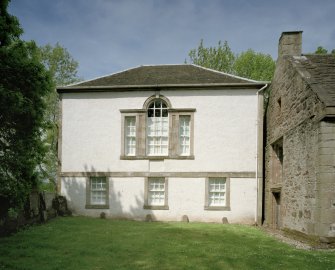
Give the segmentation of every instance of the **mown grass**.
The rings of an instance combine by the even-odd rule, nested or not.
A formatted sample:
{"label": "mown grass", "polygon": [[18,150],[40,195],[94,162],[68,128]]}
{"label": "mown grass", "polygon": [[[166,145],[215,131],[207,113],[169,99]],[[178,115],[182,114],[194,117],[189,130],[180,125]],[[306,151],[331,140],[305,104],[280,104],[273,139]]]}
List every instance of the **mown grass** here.
{"label": "mown grass", "polygon": [[59,218],[44,225],[31,227],[12,236],[0,239],[0,269],[113,269],[275,269],[335,269],[335,251],[313,251],[299,250],[278,241],[254,227],[234,225],[191,223],[147,223],[143,222],[107,220],[79,217]]}

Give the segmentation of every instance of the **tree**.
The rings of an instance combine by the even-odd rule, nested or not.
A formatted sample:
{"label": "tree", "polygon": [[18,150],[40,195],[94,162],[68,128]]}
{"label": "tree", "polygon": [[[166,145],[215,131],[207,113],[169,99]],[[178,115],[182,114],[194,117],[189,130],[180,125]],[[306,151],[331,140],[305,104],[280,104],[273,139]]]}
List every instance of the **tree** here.
{"label": "tree", "polygon": [[[223,44],[220,40],[217,47],[204,47],[202,39],[198,47],[198,48],[190,50],[189,54],[189,59],[191,63],[201,66],[232,74],[251,79],[264,81],[271,80],[274,72],[275,63],[271,56],[265,54],[257,53],[251,49],[238,55],[238,54],[233,53],[226,40]],[[186,59],[184,63],[187,63]]]}
{"label": "tree", "polygon": [[[46,188],[50,190],[54,190],[56,186],[57,172],[58,163],[57,150],[58,127],[59,117],[59,106],[58,95],[54,88],[54,91],[50,92],[46,97],[46,115],[45,113],[46,120],[50,122],[45,134],[43,141],[47,151],[42,163],[40,165],[39,169],[43,176],[43,188]],[[39,59],[50,73],[55,86],[61,86],[70,84],[79,81],[77,74],[78,62],[74,60],[68,51],[57,42],[54,47],[49,44],[38,48],[38,55]]]}
{"label": "tree", "polygon": [[62,47],[58,42],[56,45],[52,46],[49,44],[39,47],[39,56],[41,61],[47,69],[50,72],[54,82],[58,86],[62,86],[70,84],[79,81],[79,79],[77,75],[78,63],[79,62],[75,61],[66,48]]}
{"label": "tree", "polygon": [[233,67],[235,60],[235,55],[231,50],[226,40],[223,44],[219,40],[217,47],[210,47],[206,48],[203,44],[203,40],[201,39],[200,43],[197,49],[193,49],[188,53],[191,63],[208,68],[209,68],[229,73],[233,73],[234,70]]}
{"label": "tree", "polygon": [[0,47],[7,46],[13,42],[19,40],[19,36],[23,33],[23,29],[20,26],[18,20],[15,16],[10,15],[7,11],[9,0],[1,0],[0,3]]}
{"label": "tree", "polygon": [[327,54],[328,53],[327,49],[326,49],[321,46],[320,46],[316,49],[315,54]]}
{"label": "tree", "polygon": [[6,202],[6,206],[1,204],[1,209],[7,208],[18,210],[22,208],[27,196],[38,183],[39,179],[39,174],[37,169],[43,158],[45,150],[41,137],[47,124],[44,117],[46,105],[45,98],[52,90],[53,86],[51,78],[48,72],[39,60],[37,47],[34,42],[24,42],[20,40],[20,34],[23,32],[16,18],[7,13],[7,9],[9,1],[1,1],[0,10],[0,110],[0,203]]}
{"label": "tree", "polygon": [[[321,46],[318,46],[318,47],[314,53],[317,54],[328,54],[328,50]],[[331,52],[331,54],[335,55],[335,50],[334,48]]]}
{"label": "tree", "polygon": [[238,55],[234,64],[234,70],[236,74],[242,77],[263,81],[271,81],[274,73],[275,67],[275,63],[271,56],[261,53],[257,53],[251,49],[248,50]]}

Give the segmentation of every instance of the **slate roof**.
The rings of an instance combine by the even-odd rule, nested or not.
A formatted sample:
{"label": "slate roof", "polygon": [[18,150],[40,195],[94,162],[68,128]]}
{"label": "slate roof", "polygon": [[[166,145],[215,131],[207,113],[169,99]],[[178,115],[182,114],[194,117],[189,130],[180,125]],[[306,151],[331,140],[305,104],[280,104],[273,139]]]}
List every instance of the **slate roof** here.
{"label": "slate roof", "polygon": [[319,55],[321,54],[308,54],[298,57],[293,57],[294,64],[301,75],[305,80],[311,87],[313,91],[317,94],[320,99],[327,107],[331,107],[335,106],[335,56],[331,54]]}
{"label": "slate roof", "polygon": [[63,89],[95,87],[122,86],[150,86],[173,85],[190,85],[213,84],[251,84],[260,85],[261,82],[251,80],[213,70],[190,64],[183,64],[179,65],[161,65],[141,66],[110,75],[82,82],[72,85],[64,87],[60,87],[59,89]]}

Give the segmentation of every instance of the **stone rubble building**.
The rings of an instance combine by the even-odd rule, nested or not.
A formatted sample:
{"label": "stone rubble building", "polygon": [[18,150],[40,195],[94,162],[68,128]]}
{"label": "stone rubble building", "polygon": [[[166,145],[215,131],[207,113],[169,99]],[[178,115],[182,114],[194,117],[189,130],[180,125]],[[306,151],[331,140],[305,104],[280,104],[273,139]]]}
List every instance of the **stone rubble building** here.
{"label": "stone rubble building", "polygon": [[279,41],[278,58],[274,77],[270,89],[269,101],[266,112],[265,173],[265,185],[264,212],[265,224],[274,228],[287,229],[300,232],[327,242],[334,241],[335,237],[335,57],[331,55],[301,54],[302,32],[283,32]]}

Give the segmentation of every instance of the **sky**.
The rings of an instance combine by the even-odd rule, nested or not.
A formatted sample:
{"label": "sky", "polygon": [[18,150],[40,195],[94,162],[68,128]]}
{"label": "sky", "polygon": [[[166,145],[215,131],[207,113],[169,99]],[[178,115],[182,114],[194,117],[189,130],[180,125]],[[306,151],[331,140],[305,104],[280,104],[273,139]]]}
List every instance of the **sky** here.
{"label": "sky", "polygon": [[219,40],[227,41],[233,52],[239,53],[250,48],[258,52],[269,54],[275,59],[277,58],[278,44],[279,37],[283,31],[303,30],[303,53],[314,52],[319,45],[329,50],[335,49],[335,0],[171,0],[96,0],[92,1],[82,0],[12,0],[9,6],[9,12],[18,18],[24,33],[21,38],[25,40],[35,40],[39,46],[49,44],[54,45],[58,42],[67,49],[74,59],[79,62],[78,76],[86,80],[117,72],[142,65],[161,64],[182,64],[188,57],[188,52],[192,49],[197,47],[202,38],[205,46],[216,46]]}

